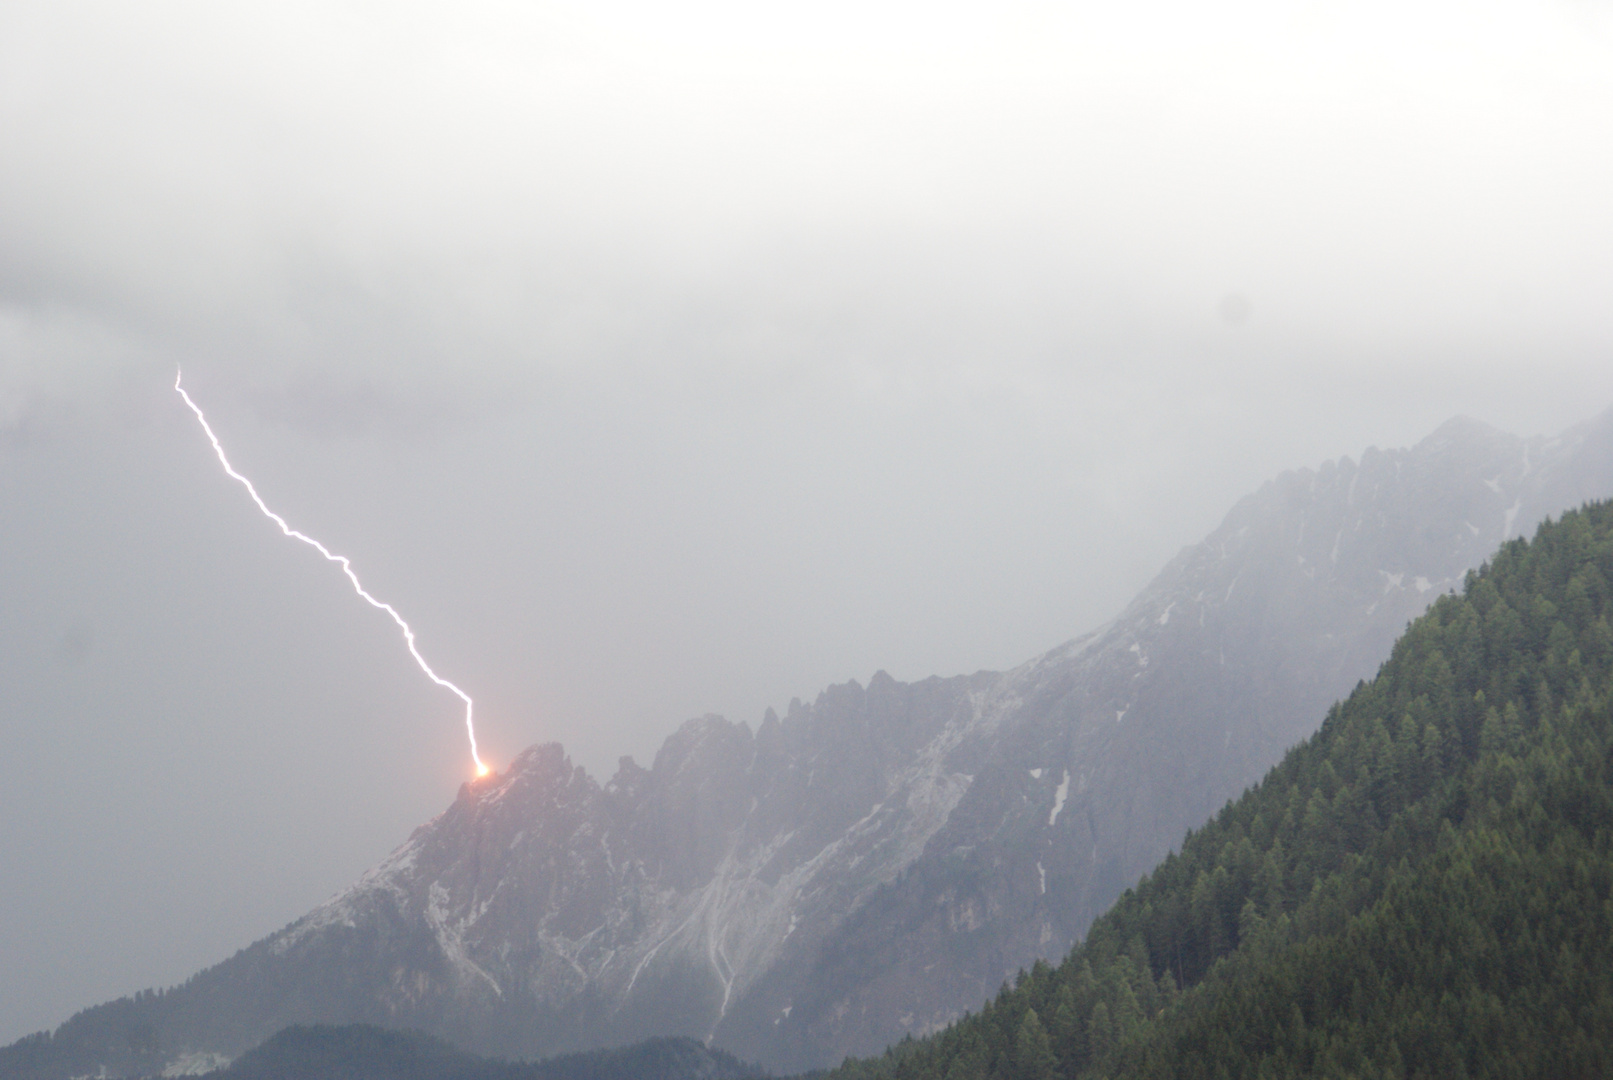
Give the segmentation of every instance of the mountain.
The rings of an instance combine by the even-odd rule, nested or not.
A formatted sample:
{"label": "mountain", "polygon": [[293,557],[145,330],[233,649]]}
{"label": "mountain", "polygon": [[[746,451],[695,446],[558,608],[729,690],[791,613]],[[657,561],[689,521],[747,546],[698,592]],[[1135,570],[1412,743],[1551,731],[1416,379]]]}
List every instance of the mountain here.
{"label": "mountain", "polygon": [[878,1060],[848,1063],[831,1080],[1041,1080],[1106,1076],[1190,1080],[1224,1077],[1595,1077],[1613,1074],[1613,525],[1613,503],[1601,502],[1541,527],[1533,542],[1511,541],[1456,595],[1445,595],[1407,631],[1374,681],[1361,686],[1254,788],[1223,810],[1094,924],[1086,940],[1056,969],[1041,963],[978,1013],[926,1041],[900,1044]]}
{"label": "mountain", "polygon": [[484,1053],[523,1058],[678,1033],[708,1040],[778,1071],[820,1066],[943,1026],[1036,958],[1064,955],[1098,915],[1181,839],[1313,731],[1327,707],[1383,662],[1397,633],[1502,542],[1546,515],[1613,489],[1613,412],[1554,439],[1517,439],[1468,420],[1452,420],[1416,446],[1284,474],[1241,501],[1209,537],[1179,554],[1115,621],[1010,671],[900,683],[881,673],[764,717],[757,730],[710,716],[683,724],[645,769],[627,758],[603,786],[550,745],[528,749],[504,773],[464,787],[453,804],[355,885],[305,917],[174,989],[86,1010],[54,1032],[33,1076],[156,1070],[188,1053],[235,1055],[288,1024],[361,1022],[423,1029]]}

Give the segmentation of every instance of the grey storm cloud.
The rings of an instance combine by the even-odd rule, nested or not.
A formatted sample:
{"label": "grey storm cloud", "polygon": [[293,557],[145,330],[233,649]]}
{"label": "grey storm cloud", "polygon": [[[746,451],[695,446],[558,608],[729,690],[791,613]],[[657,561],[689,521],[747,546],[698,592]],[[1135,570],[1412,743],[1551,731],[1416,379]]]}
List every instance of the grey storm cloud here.
{"label": "grey storm cloud", "polygon": [[1613,404],[1613,21],[1603,3],[1104,4],[612,3],[6,4],[0,14],[0,854],[10,886],[1,906],[0,1040],[57,1022],[89,1002],[186,977],[339,889],[445,803],[466,773],[460,716],[329,567],[283,539],[227,479],[171,388],[178,366],[239,466],[288,520],[353,558],[371,589],[406,612],[434,666],[471,692],[494,761],[551,738],[596,772],[706,711],[754,722],[765,708],[883,668],[904,679],[1013,665],[1102,621],[1241,496],[1280,470],[1415,441],[1458,412],[1519,433],[1556,432]]}
{"label": "grey storm cloud", "polygon": [[347,379],[320,372],[310,372],[290,382],[250,392],[246,397],[254,415],[266,423],[282,425],[320,437],[360,437],[377,434],[394,439],[420,439],[465,420],[464,413],[441,393],[414,392],[370,378]]}
{"label": "grey storm cloud", "polygon": [[70,403],[64,400],[32,394],[25,389],[13,389],[0,404],[0,449],[17,450],[36,444],[58,426],[70,411]]}

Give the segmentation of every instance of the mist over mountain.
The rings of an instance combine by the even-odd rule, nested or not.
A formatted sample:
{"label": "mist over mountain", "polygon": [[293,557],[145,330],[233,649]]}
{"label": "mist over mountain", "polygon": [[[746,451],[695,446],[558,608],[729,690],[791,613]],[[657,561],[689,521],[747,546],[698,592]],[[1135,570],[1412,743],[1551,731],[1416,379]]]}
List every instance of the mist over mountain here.
{"label": "mist over mountain", "polygon": [[848,1062],[832,1080],[1097,1080],[1213,1080],[1228,1077],[1420,1077],[1523,1078],[1604,1077],[1613,1065],[1613,632],[1608,618],[1613,592],[1613,502],[1599,501],[1542,524],[1530,540],[1513,540],[1405,631],[1376,677],[1329,710],[1320,730],[1200,829],[1094,923],[1085,941],[1056,967],[1040,962],[980,1009],[931,1039],[902,1042],[875,1059]]}
{"label": "mist over mountain", "polygon": [[[0,662],[0,927],[0,1044],[151,984],[171,985],[299,917],[354,880],[452,800],[468,759],[457,702],[415,669],[384,617],[352,596],[338,570],[284,539],[225,476],[172,387],[177,365],[239,468],[290,523],[351,558],[368,588],[408,618],[432,667],[474,697],[479,745],[501,767],[534,742],[556,740],[604,786],[626,753],[647,769],[676,722],[710,712],[749,722],[836,683],[1006,670],[1117,614],[1181,547],[1207,536],[1237,499],[1283,469],[1414,442],[1459,412],[1523,433],[1556,432],[1612,400],[1613,12],[1603,0],[1392,3],[1051,4],[514,2],[62,4],[21,0],[0,11]],[[802,998],[778,1030],[814,1011]]]}
{"label": "mist over mountain", "polygon": [[1613,491],[1613,412],[1554,438],[1519,439],[1466,419],[1452,420],[1411,449],[1380,451],[1282,475],[1239,502],[1215,531],[1177,556],[1116,620],[1009,671],[901,683],[885,675],[833,687],[751,727],[710,715],[683,724],[646,767],[626,758],[604,783],[572,764],[557,743],[527,749],[502,774],[464,786],[451,806],[347,890],[291,925],[173,989],[86,1010],[33,1049],[36,1077],[157,1071],[188,1053],[234,1056],[290,1023],[355,1022],[417,1027],[480,1053],[531,1057],[668,1035],[694,1036],[780,1071],[825,1065],[946,1024],[1037,958],[1062,956],[1125,888],[1319,724],[1328,706],[1377,669],[1403,627],[1498,548],[1548,515]]}

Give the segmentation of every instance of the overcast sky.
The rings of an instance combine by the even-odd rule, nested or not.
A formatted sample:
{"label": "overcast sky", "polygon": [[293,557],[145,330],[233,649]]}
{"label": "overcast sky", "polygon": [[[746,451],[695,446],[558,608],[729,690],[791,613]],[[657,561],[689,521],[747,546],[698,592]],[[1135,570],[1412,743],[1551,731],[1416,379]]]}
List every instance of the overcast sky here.
{"label": "overcast sky", "polygon": [[558,739],[603,782],[622,753],[646,762],[677,722],[711,711],[740,721],[882,668],[903,679],[1011,666],[1107,619],[1172,556],[1271,474],[1376,446],[1408,445],[1457,412],[1524,434],[1556,431],[1613,405],[1613,15],[1607,2],[1325,3],[295,4],[0,5],[0,1041],[60,1022],[80,1006],[187,976],[296,917],[351,880],[446,805],[469,770],[458,702],[414,669],[393,628],[311,551],[281,537],[226,477],[171,386],[178,365],[236,463],[290,522],[351,557],[369,589],[412,620],[429,661],[476,698],[485,755],[497,766],[531,743]]}

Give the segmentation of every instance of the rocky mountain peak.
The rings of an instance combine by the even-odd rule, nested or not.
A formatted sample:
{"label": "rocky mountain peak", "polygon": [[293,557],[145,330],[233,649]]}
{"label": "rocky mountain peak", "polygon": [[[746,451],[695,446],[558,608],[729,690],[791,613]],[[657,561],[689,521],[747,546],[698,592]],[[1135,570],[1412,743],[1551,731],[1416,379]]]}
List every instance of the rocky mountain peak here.
{"label": "rocky mountain peak", "polygon": [[[1613,494],[1613,412],[1553,439],[1521,439],[1457,418],[1409,450],[1376,450],[1280,475],[1237,503],[1214,531],[1176,556],[1115,620],[1011,670],[902,683],[882,671],[764,714],[757,729],[708,714],[683,723],[646,768],[625,757],[603,788],[553,743],[528,748],[501,773],[463,786],[449,807],[339,897],[172,993],[140,1004],[161,1049],[233,1054],[290,1023],[358,1021],[423,1028],[485,1053],[531,1057],[676,1033],[709,1040],[780,1071],[816,1067],[946,1023],[1037,958],[1062,956],[1115,897],[1320,722],[1328,706],[1380,665],[1401,628],[1505,540],[1588,496]],[[93,1009],[76,1030],[99,1030]]]}
{"label": "rocky mountain peak", "polygon": [[1464,415],[1457,415],[1446,421],[1413,447],[1412,452],[1418,454],[1453,452],[1468,454],[1487,445],[1493,447],[1516,443],[1518,438],[1477,419]]}

